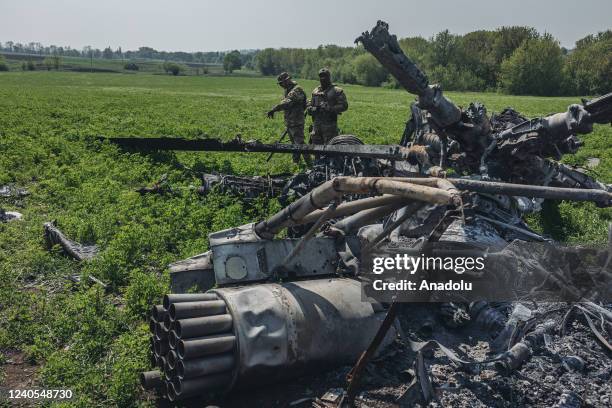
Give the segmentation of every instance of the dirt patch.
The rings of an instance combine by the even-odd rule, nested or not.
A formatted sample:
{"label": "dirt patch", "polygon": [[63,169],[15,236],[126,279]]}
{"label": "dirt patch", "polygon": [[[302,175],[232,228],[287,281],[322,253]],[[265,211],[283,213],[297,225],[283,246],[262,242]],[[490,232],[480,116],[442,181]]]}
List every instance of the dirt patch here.
{"label": "dirt patch", "polygon": [[[3,362],[0,366],[0,397],[0,407],[4,403],[7,396],[7,390],[22,389],[29,389],[36,388],[38,384],[36,374],[39,368],[37,365],[33,365],[26,361],[24,353],[16,350],[2,351],[4,357]],[[22,401],[17,402],[12,401],[8,406],[19,407],[34,406],[34,402]]]}

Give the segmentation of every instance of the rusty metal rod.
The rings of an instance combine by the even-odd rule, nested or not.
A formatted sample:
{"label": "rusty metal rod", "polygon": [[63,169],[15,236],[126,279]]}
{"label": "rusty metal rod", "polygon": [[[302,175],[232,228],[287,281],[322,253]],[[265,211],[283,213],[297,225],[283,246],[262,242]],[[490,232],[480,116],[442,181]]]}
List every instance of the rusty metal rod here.
{"label": "rusty metal rod", "polygon": [[386,205],[379,207],[372,208],[364,210],[349,216],[339,221],[333,225],[334,228],[342,231],[346,234],[348,234],[355,231],[362,226],[370,224],[383,217],[401,208],[406,205],[406,200],[402,199],[396,203]]}
{"label": "rusty metal rod", "polygon": [[[498,194],[516,196],[520,196],[558,200],[583,201],[591,201],[608,203],[612,201],[612,193],[603,190],[593,189],[559,188],[559,187],[539,186],[469,179],[457,178],[448,178],[447,181],[451,183],[459,189],[464,190],[488,194]],[[394,177],[393,180],[409,183],[425,185],[429,185],[435,180],[443,180],[438,178],[402,178]]]}
{"label": "rusty metal rod", "polygon": [[281,263],[281,267],[286,267],[295,256],[300,253],[303,248],[308,241],[314,236],[325,221],[325,220],[333,217],[336,209],[336,204],[334,201],[330,206],[326,208],[316,221],[307,232],[300,240],[296,246],[288,253]]}
{"label": "rusty metal rod", "polygon": [[330,180],[313,189],[309,193],[295,201],[266,220],[262,221],[255,225],[255,231],[258,236],[267,239],[271,239],[284,228],[295,224],[313,211],[318,209],[322,209],[334,200],[342,195],[342,192],[335,189],[333,180]]}
{"label": "rusty metal rod", "polygon": [[449,181],[442,179],[436,179],[437,188],[424,185],[406,183],[400,179],[381,177],[337,177],[320,185],[307,194],[281,210],[268,219],[256,224],[254,228],[258,236],[265,239],[271,239],[284,228],[299,223],[308,215],[317,209],[321,210],[328,204],[346,194],[390,194],[408,199],[438,204],[454,205],[458,206],[462,203],[458,191]]}
{"label": "rusty metal rod", "polygon": [[362,354],[355,365],[347,376],[348,384],[346,395],[347,402],[352,405],[361,380],[362,373],[370,359],[374,356],[378,348],[387,334],[396,317],[398,309],[398,303],[392,302],[384,319],[375,336],[366,350]]}
{"label": "rusty metal rod", "polygon": [[334,179],[336,189],[348,193],[370,193],[391,194],[407,198],[413,200],[423,201],[435,204],[443,204],[448,205],[455,204],[459,204],[458,199],[457,192],[453,191],[452,184],[441,183],[446,188],[433,187],[411,183],[403,181],[399,183],[397,178],[375,177],[338,177]]}
{"label": "rusty metal rod", "polygon": [[[406,201],[404,198],[395,196],[390,194],[386,195],[365,198],[339,204],[333,216],[335,218],[343,217],[349,215],[355,214],[364,210],[389,205],[400,205]],[[313,222],[317,220],[325,210],[315,210],[300,220],[299,224],[305,224]]]}
{"label": "rusty metal rod", "polygon": [[416,202],[409,205],[405,207],[406,211],[399,218],[395,220],[385,227],[381,233],[371,242],[366,245],[362,248],[362,253],[366,253],[377,247],[380,242],[409,218],[413,216],[424,204],[420,202]]}

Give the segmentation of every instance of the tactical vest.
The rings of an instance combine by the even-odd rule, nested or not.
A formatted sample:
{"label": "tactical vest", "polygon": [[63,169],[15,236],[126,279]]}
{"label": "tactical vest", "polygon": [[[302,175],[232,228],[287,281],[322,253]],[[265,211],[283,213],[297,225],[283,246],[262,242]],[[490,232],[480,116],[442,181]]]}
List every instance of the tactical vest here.
{"label": "tactical vest", "polygon": [[[340,92],[336,86],[332,85],[326,90],[322,90],[320,86],[315,89],[312,94],[311,105],[314,107],[319,107],[326,103],[329,106],[335,106],[338,102],[337,94]],[[327,111],[320,110],[313,115],[313,119],[317,122],[323,124],[332,124],[337,122],[338,113]]]}

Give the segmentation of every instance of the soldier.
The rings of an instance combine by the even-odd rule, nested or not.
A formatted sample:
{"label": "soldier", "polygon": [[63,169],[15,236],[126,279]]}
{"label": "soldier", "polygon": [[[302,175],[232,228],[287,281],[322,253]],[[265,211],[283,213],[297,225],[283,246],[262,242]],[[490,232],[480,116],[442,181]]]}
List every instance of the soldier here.
{"label": "soldier", "polygon": [[320,85],[312,91],[312,98],[308,104],[307,111],[313,118],[313,127],[310,136],[310,143],[315,144],[327,144],[329,140],[338,135],[337,116],[348,109],[348,104],[347,99],[342,89],[332,84],[330,71],[323,67],[319,72]]}
{"label": "soldier", "polygon": [[[284,88],[284,97],[279,104],[273,107],[267,114],[268,118],[273,118],[275,112],[283,110],[287,132],[293,144],[304,144],[304,131],[305,117],[304,112],[307,103],[307,99],[304,91],[291,77],[287,72],[283,72],[277,78],[279,85]],[[300,162],[300,153],[293,153],[293,160],[296,164]],[[305,154],[303,156],[306,163],[310,165],[310,157]]]}

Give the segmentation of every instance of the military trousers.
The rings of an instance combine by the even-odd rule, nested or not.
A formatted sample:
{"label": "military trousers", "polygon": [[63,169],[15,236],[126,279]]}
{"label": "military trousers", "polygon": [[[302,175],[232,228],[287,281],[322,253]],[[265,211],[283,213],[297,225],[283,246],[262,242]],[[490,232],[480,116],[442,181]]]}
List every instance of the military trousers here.
{"label": "military trousers", "polygon": [[312,131],[310,134],[310,144],[326,144],[334,137],[338,135],[338,130],[337,123],[323,124],[315,122],[313,125]]}
{"label": "military trousers", "polygon": [[[304,131],[304,125],[291,126],[288,126],[287,129],[289,138],[293,144],[305,144]],[[301,154],[299,153],[293,153],[293,160],[295,163],[299,163]],[[309,154],[302,154],[304,161],[309,165],[311,161]]]}

